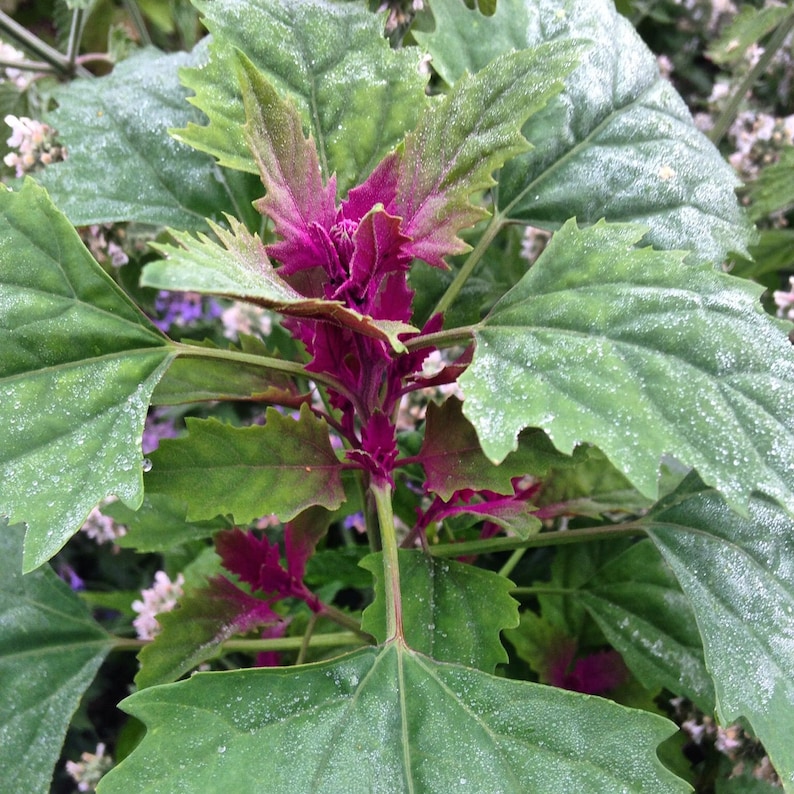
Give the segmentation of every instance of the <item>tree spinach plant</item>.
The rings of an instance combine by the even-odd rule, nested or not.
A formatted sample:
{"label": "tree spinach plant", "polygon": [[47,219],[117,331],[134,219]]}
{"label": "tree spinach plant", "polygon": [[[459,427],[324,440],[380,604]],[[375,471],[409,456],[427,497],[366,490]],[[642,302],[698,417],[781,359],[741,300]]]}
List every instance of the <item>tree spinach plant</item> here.
{"label": "tree spinach plant", "polygon": [[[0,758],[13,790],[46,791],[70,718],[108,652],[136,645],[107,631],[47,564],[99,504],[131,528],[123,543],[145,552],[214,548],[210,575],[191,587],[139,655],[137,690],[119,706],[146,727],[141,740],[100,783],[99,792],[437,792],[688,791],[689,783],[660,761],[659,747],[676,729],[650,698],[661,690],[689,699],[724,724],[740,719],[764,744],[786,790],[794,791],[794,424],[790,408],[794,361],[784,325],[761,310],[759,286],[724,272],[732,256],[747,256],[753,230],[735,197],[736,178],[658,69],[654,56],[608,0],[500,0],[489,17],[457,0],[431,0],[398,47],[383,37],[384,18],[360,4],[314,0],[193,0],[211,34],[189,53],[139,52],[102,78],[79,77],[58,89],[49,122],[58,129],[69,157],[0,195],[0,378],[2,511]],[[155,289],[254,303],[281,318],[271,336],[243,335],[238,344],[169,338],[140,310]],[[129,221],[162,229],[137,281],[112,279],[83,246],[74,226]],[[150,407],[204,405],[181,434],[144,458],[140,440]],[[530,267],[517,253],[525,226],[551,231],[550,243]],[[295,664],[241,664],[240,649],[280,650],[301,647]],[[401,421],[406,403],[441,387],[422,420]],[[229,652],[233,669],[186,674]],[[366,528],[367,549],[339,529],[353,520]],[[245,406],[250,422],[229,421],[226,405]],[[280,525],[263,532],[253,526],[272,513]]]}

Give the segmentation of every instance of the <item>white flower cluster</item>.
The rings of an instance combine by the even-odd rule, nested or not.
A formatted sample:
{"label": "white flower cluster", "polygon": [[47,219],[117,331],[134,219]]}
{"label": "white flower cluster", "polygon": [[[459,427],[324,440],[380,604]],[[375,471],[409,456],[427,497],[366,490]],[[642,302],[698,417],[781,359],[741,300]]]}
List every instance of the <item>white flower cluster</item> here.
{"label": "white flower cluster", "polygon": [[6,165],[15,169],[15,173],[18,178],[48,164],[66,159],[66,149],[55,142],[57,132],[47,124],[25,117],[18,117],[10,114],[4,117],[5,122],[12,130],[12,135],[7,140],[8,146],[18,150],[18,152],[10,152],[3,158]]}
{"label": "white flower cluster", "polygon": [[118,524],[111,518],[102,514],[101,508],[117,500],[114,496],[104,500],[96,507],[91,511],[80,530],[98,544],[113,543],[119,538],[126,534],[127,530],[125,526]]}
{"label": "white flower cluster", "polygon": [[224,329],[224,336],[233,341],[237,341],[240,334],[267,336],[272,332],[272,316],[268,311],[249,303],[235,302],[221,314],[221,319]]}
{"label": "white flower cluster", "polygon": [[141,591],[142,600],[135,600],[132,604],[132,608],[139,616],[132,621],[139,639],[151,640],[160,632],[160,625],[156,618],[158,614],[170,611],[176,606],[178,600],[183,594],[184,576],[180,573],[173,582],[164,571],[156,571],[153,587]]}
{"label": "white flower cluster", "polygon": [[777,308],[777,316],[794,322],[794,275],[789,280],[790,287],[788,291],[777,290],[773,292],[773,298]]}
{"label": "white flower cluster", "polygon": [[77,784],[78,792],[94,792],[99,781],[114,765],[112,757],[105,754],[105,743],[98,743],[95,753],[83,752],[80,762],[67,761],[65,765],[66,771]]}
{"label": "white flower cluster", "polygon": [[[37,74],[30,70],[17,69],[11,66],[7,66],[0,68],[0,83],[9,82],[13,83],[20,91],[25,91]],[[9,62],[22,62],[26,59],[24,53],[16,49],[8,43],[0,41],[0,61]]]}

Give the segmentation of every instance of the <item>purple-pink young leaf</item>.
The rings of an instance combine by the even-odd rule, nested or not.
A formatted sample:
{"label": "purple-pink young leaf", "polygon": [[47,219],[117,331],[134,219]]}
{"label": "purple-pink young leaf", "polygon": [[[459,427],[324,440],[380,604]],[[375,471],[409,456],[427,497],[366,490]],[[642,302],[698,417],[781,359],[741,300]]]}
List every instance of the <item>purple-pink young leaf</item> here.
{"label": "purple-pink young leaf", "polygon": [[270,247],[269,253],[284,264],[285,274],[301,268],[316,266],[324,257],[323,247],[314,230],[315,225],[328,229],[333,224],[336,213],[335,201],[336,183],[333,177],[324,186],[316,148],[312,139],[304,136],[301,118],[294,106],[280,97],[275,89],[242,53],[238,53],[238,71],[247,121],[243,131],[257,165],[267,195],[257,203],[257,209],[274,221],[274,231],[283,239]]}
{"label": "purple-pink young leaf", "polygon": [[302,582],[305,572],[306,562],[314,553],[317,543],[326,534],[330,521],[331,513],[323,508],[317,507],[310,507],[284,526],[285,555],[287,562],[287,570],[292,578]]}
{"label": "purple-pink young leaf", "polygon": [[290,595],[290,576],[281,565],[278,545],[271,545],[266,537],[258,538],[252,533],[235,528],[218,534],[215,541],[216,549],[224,568],[237,576],[254,590],[269,594],[279,594],[281,598]]}

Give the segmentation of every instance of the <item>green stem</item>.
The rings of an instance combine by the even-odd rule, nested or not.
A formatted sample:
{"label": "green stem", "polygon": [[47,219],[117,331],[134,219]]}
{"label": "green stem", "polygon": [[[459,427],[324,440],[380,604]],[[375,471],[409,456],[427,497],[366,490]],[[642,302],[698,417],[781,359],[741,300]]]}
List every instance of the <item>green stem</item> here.
{"label": "green stem", "polygon": [[333,389],[348,398],[358,411],[359,405],[355,395],[351,394],[343,383],[331,375],[323,373],[308,373],[303,365],[292,361],[245,353],[227,349],[203,347],[181,343],[172,342],[179,356],[188,357],[218,359],[248,364],[294,376],[310,379],[317,383]]}
{"label": "green stem", "polygon": [[33,53],[35,57],[45,62],[52,70],[61,75],[68,76],[92,76],[90,72],[82,66],[70,64],[68,58],[30,32],[4,12],[0,11],[0,31],[16,42],[28,52]]}
{"label": "green stem", "polygon": [[430,554],[439,557],[451,557],[466,556],[533,548],[573,543],[611,539],[618,537],[636,536],[645,534],[645,528],[639,523],[629,523],[604,527],[590,527],[582,529],[540,533],[525,540],[515,537],[502,537],[435,546],[430,546]]}
{"label": "green stem", "polygon": [[361,639],[366,642],[373,642],[374,638],[361,630],[360,622],[340,610],[332,605],[324,604],[321,615],[354,633]]}
{"label": "green stem", "polygon": [[70,73],[74,72],[77,57],[79,53],[80,43],[82,38],[85,21],[85,11],[76,7],[72,13],[72,17],[67,47],[66,58]]}
{"label": "green stem", "polygon": [[794,27],[794,9],[779,24],[771,36],[763,53],[754,66],[750,69],[732,95],[710,132],[709,137],[715,145],[719,143],[730,127],[745,96],[760,76],[764,74],[770,63],[790,32]]}
{"label": "green stem", "polygon": [[124,5],[137,31],[143,46],[152,46],[152,41],[145,23],[144,19],[137,2],[134,0],[124,0]]}
{"label": "green stem", "polygon": [[492,241],[501,229],[503,224],[502,214],[495,213],[492,217],[482,236],[436,306],[432,314],[445,313],[456,299]]}
{"label": "green stem", "polygon": [[569,596],[581,591],[569,588],[562,588],[546,587],[540,585],[536,586],[516,587],[510,590],[510,594],[515,597],[543,595],[552,595]]}
{"label": "green stem", "polygon": [[500,576],[508,577],[518,563],[527,551],[527,547],[522,547],[514,550],[510,557],[498,572]]}
{"label": "green stem", "polygon": [[398,549],[391,496],[391,486],[385,483],[381,485],[371,485],[371,490],[375,499],[380,530],[380,535],[383,547],[384,585],[386,605],[386,631],[387,641],[397,638],[403,639],[402,609]]}
{"label": "green stem", "polygon": [[406,349],[410,352],[429,347],[446,348],[458,345],[468,345],[472,342],[474,334],[478,327],[477,325],[470,325],[418,336],[405,341]]}
{"label": "green stem", "polygon": [[[304,642],[304,637],[283,637],[267,639],[234,639],[228,640],[222,644],[222,652],[255,652],[300,650]],[[325,634],[313,634],[309,644],[313,648],[344,646],[354,644],[366,644],[370,641],[355,632],[337,632]],[[113,649],[124,651],[138,651],[151,643],[151,641],[128,638],[116,637],[114,641]]]}

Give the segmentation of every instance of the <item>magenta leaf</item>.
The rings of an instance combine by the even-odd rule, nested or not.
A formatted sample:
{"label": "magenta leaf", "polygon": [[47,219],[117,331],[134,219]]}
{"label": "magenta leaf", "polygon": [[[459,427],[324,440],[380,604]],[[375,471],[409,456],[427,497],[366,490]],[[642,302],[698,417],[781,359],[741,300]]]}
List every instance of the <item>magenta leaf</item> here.
{"label": "magenta leaf", "polygon": [[478,503],[458,505],[443,509],[434,515],[434,520],[440,520],[463,514],[473,515],[490,522],[524,539],[540,531],[542,523],[534,514],[537,508],[530,503],[521,499],[505,497],[500,499],[490,499]]}
{"label": "magenta leaf", "polygon": [[512,453],[498,466],[491,463],[482,451],[474,427],[462,413],[462,402],[453,396],[440,406],[433,403],[428,406],[425,438],[418,457],[426,472],[426,486],[447,501],[460,489],[487,490],[506,495],[513,493],[512,479],[528,474],[541,476],[547,474],[550,468],[569,466],[585,457],[585,449],[578,449],[571,458],[558,452],[541,430],[530,430],[521,435],[518,449]]}
{"label": "magenta leaf", "polygon": [[378,320],[346,306],[340,301],[304,295],[283,279],[270,262],[266,248],[258,236],[252,234],[239,222],[229,216],[230,231],[211,223],[211,227],[221,244],[215,242],[200,232],[197,237],[171,229],[170,233],[180,246],[161,244],[153,245],[168,259],[153,262],[145,267],[141,281],[142,285],[165,290],[190,291],[244,300],[292,317],[326,321],[389,344],[395,351],[402,352],[405,348],[398,336],[418,331],[412,326],[398,320]]}
{"label": "magenta leaf", "polygon": [[260,626],[280,624],[282,620],[265,601],[247,594],[223,576],[211,577],[206,586],[185,594],[175,610],[157,615],[161,630],[152,643],[143,648],[138,657],[142,667],[134,680],[139,688],[172,682],[201,663],[218,655],[221,644],[235,634],[245,633]]}

